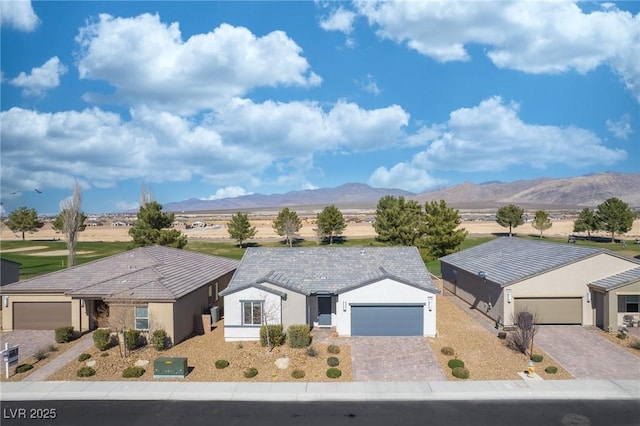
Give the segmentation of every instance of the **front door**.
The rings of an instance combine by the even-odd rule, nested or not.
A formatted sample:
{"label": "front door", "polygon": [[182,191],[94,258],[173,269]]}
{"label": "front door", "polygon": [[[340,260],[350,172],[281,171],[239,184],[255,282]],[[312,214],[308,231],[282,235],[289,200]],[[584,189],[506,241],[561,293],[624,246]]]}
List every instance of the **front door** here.
{"label": "front door", "polygon": [[318,326],[331,326],[332,302],[332,298],[329,294],[329,296],[317,296],[318,304]]}

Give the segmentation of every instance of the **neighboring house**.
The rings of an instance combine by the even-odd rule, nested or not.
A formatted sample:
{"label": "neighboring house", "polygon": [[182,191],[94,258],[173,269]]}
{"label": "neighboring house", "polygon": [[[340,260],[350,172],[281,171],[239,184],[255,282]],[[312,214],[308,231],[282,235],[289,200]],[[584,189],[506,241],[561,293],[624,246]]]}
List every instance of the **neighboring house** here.
{"label": "neighboring house", "polygon": [[513,237],[504,237],[440,258],[444,289],[448,290],[488,316],[506,325],[512,325],[516,312],[529,311],[537,314],[539,324],[570,324],[593,325],[606,329],[621,326],[625,315],[638,316],[638,299],[640,295],[640,261],[603,249],[565,244],[529,240]]}
{"label": "neighboring house", "polygon": [[76,330],[85,331],[101,327],[120,328],[124,326],[141,330],[164,329],[175,344],[182,341],[194,332],[197,321],[201,321],[201,314],[208,311],[211,306],[222,306],[222,301],[218,299],[219,291],[227,286],[238,264],[236,260],[160,246],[149,246],[135,249],[73,267],[2,287],[3,299],[8,298],[2,317],[3,329],[54,329],[58,327],[72,325]]}
{"label": "neighboring house", "polygon": [[308,324],[312,327],[334,327],[339,336],[404,335],[436,336],[436,289],[416,247],[368,247],[364,248],[316,247],[299,248],[248,248],[227,289],[223,291],[225,312],[224,323],[225,339],[229,341],[258,339],[261,324],[282,324],[285,329],[291,324]]}
{"label": "neighboring house", "polygon": [[19,280],[19,275],[20,263],[16,262],[6,259],[0,259],[1,262],[0,267],[0,286],[2,286],[16,282]]}

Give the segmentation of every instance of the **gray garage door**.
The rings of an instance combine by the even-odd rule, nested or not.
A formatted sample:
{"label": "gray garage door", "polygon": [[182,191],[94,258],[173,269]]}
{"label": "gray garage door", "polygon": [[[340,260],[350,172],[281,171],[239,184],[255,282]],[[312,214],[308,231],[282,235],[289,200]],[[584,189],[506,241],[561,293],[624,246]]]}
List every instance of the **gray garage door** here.
{"label": "gray garage door", "polygon": [[420,305],[352,305],[351,310],[351,332],[352,336],[423,336],[423,313],[424,307]]}
{"label": "gray garage door", "polygon": [[38,330],[51,330],[65,326],[71,326],[71,302],[17,302],[13,304],[13,329]]}
{"label": "gray garage door", "polygon": [[537,314],[539,324],[582,324],[582,302],[581,298],[515,298],[515,312],[527,311]]}

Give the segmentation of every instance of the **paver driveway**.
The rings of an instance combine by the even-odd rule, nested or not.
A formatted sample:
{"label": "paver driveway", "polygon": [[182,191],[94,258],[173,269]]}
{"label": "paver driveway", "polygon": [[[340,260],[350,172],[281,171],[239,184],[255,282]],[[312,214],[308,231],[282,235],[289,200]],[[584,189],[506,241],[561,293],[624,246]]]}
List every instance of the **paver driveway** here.
{"label": "paver driveway", "polygon": [[[4,350],[5,346],[5,343],[9,343],[10,346],[19,345],[19,362],[34,354],[37,351],[42,349],[47,350],[50,344],[55,344],[55,334],[54,330],[15,330],[0,334],[0,345]],[[1,370],[4,371],[4,363],[0,362],[2,365]]]}
{"label": "paver driveway", "polygon": [[598,335],[599,331],[595,328],[576,326],[540,326],[535,337],[535,344],[552,357],[577,379],[640,379],[640,358]]}

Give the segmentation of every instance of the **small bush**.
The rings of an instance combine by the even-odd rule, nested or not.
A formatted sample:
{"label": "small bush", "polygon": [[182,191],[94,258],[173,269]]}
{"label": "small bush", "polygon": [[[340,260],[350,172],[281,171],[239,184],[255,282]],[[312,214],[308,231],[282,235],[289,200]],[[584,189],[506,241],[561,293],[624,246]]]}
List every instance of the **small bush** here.
{"label": "small bush", "polygon": [[543,356],[539,354],[532,354],[530,358],[532,362],[542,362],[543,360]]}
{"label": "small bush", "polygon": [[623,340],[627,338],[627,334],[623,332],[619,332],[616,336],[618,339]]}
{"label": "small bush", "polygon": [[24,363],[26,364],[21,364],[16,367],[15,372],[16,373],[23,373],[32,369],[33,369],[33,365],[28,363]]}
{"label": "small bush", "polygon": [[224,359],[220,359],[215,361],[215,367],[218,369],[223,369],[229,366],[229,361]]}
{"label": "small bush", "polygon": [[332,368],[327,369],[326,374],[327,377],[333,379],[339,378],[341,375],[342,374],[340,369],[332,367]]}
{"label": "small bush", "polygon": [[448,361],[448,367],[452,369],[457,368],[464,368],[465,363],[461,360],[456,358]]}
{"label": "small bush", "polygon": [[136,378],[140,377],[145,373],[145,369],[141,367],[135,366],[132,367],[129,367],[124,370],[122,374],[123,379],[124,378]]}
{"label": "small bush", "polygon": [[311,357],[316,357],[318,354],[317,348],[316,350],[315,347],[311,346],[309,346],[306,351],[307,355]]}
{"label": "small bush", "polygon": [[295,348],[301,348],[309,346],[311,342],[310,328],[308,324],[301,324],[297,325],[292,325],[288,327],[287,334],[287,339],[290,347]]}
{"label": "small bush", "polygon": [[556,374],[558,370],[557,367],[553,366],[547,366],[544,371],[549,374]]}
{"label": "small bush", "polygon": [[629,343],[629,347],[633,348],[634,349],[640,350],[640,340],[636,340],[634,341]]}
{"label": "small bush", "polygon": [[470,378],[469,377],[469,370],[463,367],[456,367],[452,369],[452,375],[457,378],[464,379]]}
{"label": "small bush", "polygon": [[91,358],[92,356],[90,354],[86,353],[81,353],[83,354],[79,355],[78,360],[79,362],[83,362]]}
{"label": "small bush", "polygon": [[77,370],[77,376],[80,377],[90,377],[95,375],[96,373],[95,369],[91,367],[86,366]]}
{"label": "small bush", "polygon": [[305,373],[304,371],[299,369],[294,369],[291,374],[292,378],[299,379],[300,379],[305,377]]}
{"label": "small bush", "polygon": [[57,352],[58,350],[58,349],[55,345],[51,344],[52,345],[49,345],[47,349],[49,353],[50,352]]}
{"label": "small bush", "polygon": [[267,346],[274,347],[281,346],[284,342],[285,336],[283,332],[283,326],[280,324],[274,324],[272,325],[262,325],[260,328],[260,341],[262,346]]}
{"label": "small bush", "polygon": [[446,347],[441,348],[441,353],[447,356],[453,356],[455,353],[454,349],[448,346]]}
{"label": "small bush", "polygon": [[162,351],[169,347],[169,338],[165,330],[161,329],[156,330],[152,333],[151,342],[154,347],[157,351]]}
{"label": "small bush", "polygon": [[103,352],[99,355],[102,357],[106,357],[110,355],[108,352]]}
{"label": "small bush", "polygon": [[327,349],[328,353],[333,354],[339,354],[340,352],[340,347],[336,345],[329,345]]}
{"label": "small bush", "polygon": [[55,329],[55,341],[58,343],[66,343],[72,341],[74,337],[74,328],[71,326],[65,326],[67,327],[62,327]]}
{"label": "small bush", "polygon": [[336,357],[329,357],[327,360],[327,365],[329,365],[331,367],[335,367],[339,365],[339,359]]}
{"label": "small bush", "polygon": [[243,373],[245,378],[252,378],[258,375],[258,371],[257,369],[252,367],[244,371],[244,373]]}
{"label": "small bush", "polygon": [[138,330],[134,330],[128,329],[130,330],[125,330],[125,346],[127,350],[134,350],[141,346],[142,343],[141,338],[141,332]]}
{"label": "small bush", "polygon": [[42,350],[39,350],[34,353],[34,357],[37,361],[41,361],[48,357],[45,350],[41,349]]}
{"label": "small bush", "polygon": [[112,346],[112,342],[111,331],[108,329],[97,329],[93,334],[93,340],[95,345],[98,350],[103,351],[107,350]]}

